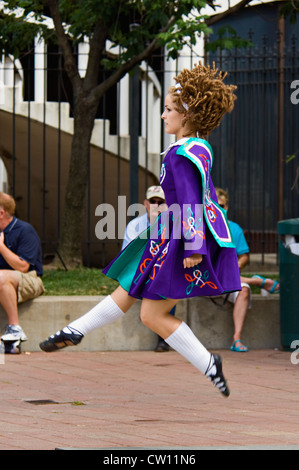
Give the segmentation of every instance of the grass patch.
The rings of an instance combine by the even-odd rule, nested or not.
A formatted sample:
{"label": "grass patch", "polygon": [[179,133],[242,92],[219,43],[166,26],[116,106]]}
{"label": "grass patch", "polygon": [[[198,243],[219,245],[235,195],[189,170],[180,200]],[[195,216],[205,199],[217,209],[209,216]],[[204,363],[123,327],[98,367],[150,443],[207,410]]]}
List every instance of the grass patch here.
{"label": "grass patch", "polygon": [[104,275],[100,269],[92,268],[80,268],[66,271],[61,269],[55,270],[51,270],[44,269],[43,281],[45,289],[44,295],[49,296],[93,295],[107,295],[114,291],[118,284],[116,281],[110,279]]}

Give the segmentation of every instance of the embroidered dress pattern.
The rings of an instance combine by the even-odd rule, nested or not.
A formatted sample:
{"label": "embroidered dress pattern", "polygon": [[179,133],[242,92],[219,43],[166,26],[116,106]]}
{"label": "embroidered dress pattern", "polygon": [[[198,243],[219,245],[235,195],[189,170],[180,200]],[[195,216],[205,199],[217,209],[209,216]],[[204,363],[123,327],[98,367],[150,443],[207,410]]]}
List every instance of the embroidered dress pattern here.
{"label": "embroidered dress pattern", "polygon": [[[161,171],[161,182],[165,195],[168,211],[161,213],[152,225],[129,244],[102,272],[108,276],[119,281],[120,285],[134,298],[147,298],[157,300],[166,298],[179,299],[201,296],[216,296],[241,289],[239,271],[236,253],[226,217],[226,213],[217,204],[217,198],[210,174],[213,160],[212,149],[206,140],[185,138],[169,146],[164,155]],[[195,253],[202,254],[202,262],[194,268],[184,268],[183,260]]]}
{"label": "embroidered dress pattern", "polygon": [[178,153],[190,159],[196,165],[200,172],[202,177],[202,186],[204,206],[204,215],[211,231],[220,246],[235,247],[231,235],[225,210],[220,207],[216,202],[212,200],[210,195],[209,178],[213,162],[213,154],[212,149],[208,143],[201,139],[190,139],[178,149]]}
{"label": "embroidered dress pattern", "polygon": [[[165,224],[164,227],[158,231],[162,230],[161,237],[161,242],[159,243],[154,240],[150,240],[149,251],[153,258],[146,258],[140,265],[140,274],[141,276],[147,267],[155,257],[155,256],[160,254],[160,249],[165,243],[165,235],[166,229]],[[165,260],[166,254],[167,256],[169,241],[161,251],[161,253],[156,260],[154,266],[153,266],[147,282],[150,282],[150,280],[154,280],[158,271],[162,266]],[[136,281],[139,279],[137,277]]]}
{"label": "embroidered dress pattern", "polygon": [[165,163],[162,163],[160,175],[160,184],[162,185],[163,182],[166,175],[166,168]]}
{"label": "embroidered dress pattern", "polygon": [[193,268],[193,277],[189,274],[185,274],[185,277],[190,284],[186,289],[186,293],[188,296],[192,292],[193,288],[197,286],[197,287],[202,288],[207,285],[208,285],[213,289],[217,289],[217,286],[212,282],[208,281],[209,276],[209,272],[210,271],[206,270],[203,275],[200,269],[200,265],[198,265]]}
{"label": "embroidered dress pattern", "polygon": [[203,239],[205,239],[205,235],[203,231],[201,230],[202,226],[202,218],[199,218],[195,221],[194,215],[192,210],[189,206],[187,209],[187,214],[188,216],[187,221],[182,220],[183,226],[185,230],[184,235],[186,239],[191,239],[197,235],[199,236]]}

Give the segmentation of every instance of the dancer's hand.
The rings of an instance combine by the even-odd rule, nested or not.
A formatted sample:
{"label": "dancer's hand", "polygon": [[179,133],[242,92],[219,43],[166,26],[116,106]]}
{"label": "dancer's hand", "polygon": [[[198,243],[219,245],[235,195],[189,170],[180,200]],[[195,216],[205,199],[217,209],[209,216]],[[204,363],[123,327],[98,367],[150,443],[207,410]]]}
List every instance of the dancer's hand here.
{"label": "dancer's hand", "polygon": [[200,254],[193,254],[192,256],[188,257],[187,257],[183,260],[183,264],[184,268],[190,268],[202,262],[202,255]]}

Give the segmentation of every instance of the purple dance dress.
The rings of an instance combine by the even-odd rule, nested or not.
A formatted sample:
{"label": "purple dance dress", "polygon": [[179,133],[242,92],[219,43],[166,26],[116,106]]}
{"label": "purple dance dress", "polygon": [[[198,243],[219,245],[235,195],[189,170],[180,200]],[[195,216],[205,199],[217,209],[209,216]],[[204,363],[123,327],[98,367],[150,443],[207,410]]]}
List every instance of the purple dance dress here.
{"label": "purple dance dress", "polygon": [[[102,272],[117,281],[134,298],[146,298],[156,300],[165,298],[178,299],[200,296],[218,296],[224,293],[241,290],[240,275],[235,247],[231,235],[225,210],[218,205],[217,198],[210,174],[213,162],[213,153],[208,141],[196,138],[185,138],[171,145],[164,154],[161,172],[160,183],[164,191],[168,210],[161,213],[153,224],[129,244]],[[195,253],[203,254],[202,262],[191,268],[183,268],[183,259]]]}

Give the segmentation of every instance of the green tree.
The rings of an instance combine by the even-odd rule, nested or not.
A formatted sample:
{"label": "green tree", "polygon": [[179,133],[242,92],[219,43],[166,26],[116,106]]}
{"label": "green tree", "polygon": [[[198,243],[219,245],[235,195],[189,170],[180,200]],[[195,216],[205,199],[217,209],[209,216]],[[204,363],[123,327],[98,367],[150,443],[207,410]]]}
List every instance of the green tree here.
{"label": "green tree", "polygon": [[[74,101],[74,130],[69,171],[59,245],[59,251],[68,266],[81,263],[81,239],[80,234],[83,227],[78,226],[83,219],[84,206],[88,177],[87,171],[90,140],[99,103],[104,94],[123,77],[142,61],[147,59],[158,47],[166,47],[169,57],[176,57],[185,44],[194,45],[201,34],[209,34],[211,30],[209,25],[229,14],[249,4],[251,0],[242,0],[232,9],[210,18],[202,14],[203,9],[208,4],[215,9],[215,0],[76,0],[7,0],[4,4],[7,9],[0,11],[0,49],[18,58],[22,50],[39,34],[47,40],[55,40],[61,48],[64,60],[64,67],[72,85]],[[80,76],[73,51],[78,43],[82,42],[85,37],[89,40],[89,52],[87,69],[84,78]],[[234,36],[234,30],[226,30],[232,38],[228,41],[227,34],[219,39],[217,46],[221,48],[221,39],[226,42],[225,46],[234,47],[239,38]],[[110,71],[108,78],[101,82],[99,78],[99,63]],[[119,54],[112,53],[115,49],[106,50],[107,40],[114,46],[118,46]],[[44,17],[53,19],[53,27],[49,26]]]}

